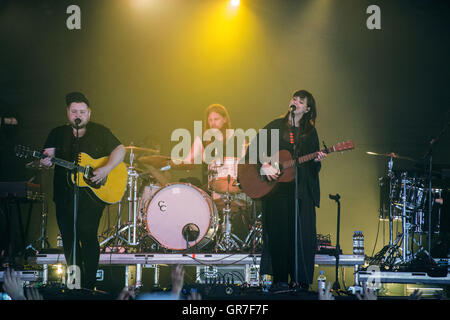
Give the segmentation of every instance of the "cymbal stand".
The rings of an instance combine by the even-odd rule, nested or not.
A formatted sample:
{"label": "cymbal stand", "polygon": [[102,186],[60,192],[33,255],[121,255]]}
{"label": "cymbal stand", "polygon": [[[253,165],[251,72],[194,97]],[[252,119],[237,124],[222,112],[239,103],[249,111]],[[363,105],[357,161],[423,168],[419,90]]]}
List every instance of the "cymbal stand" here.
{"label": "cymbal stand", "polygon": [[403,201],[402,214],[402,221],[403,235],[402,250],[402,254],[403,262],[405,262],[409,256],[408,243],[409,245],[409,234],[410,224],[407,220],[406,209],[406,187],[407,181],[406,176],[406,172],[402,172],[401,177],[402,186],[403,190],[402,203]]}
{"label": "cymbal stand", "polygon": [[[394,245],[393,224],[394,217],[393,202],[394,202],[393,195],[393,182],[394,178],[393,167],[393,157],[391,156],[388,163],[389,190],[389,248],[387,252],[387,256],[399,256],[397,255],[398,251],[398,242],[396,241],[397,244]],[[392,260],[387,257],[385,261],[389,261]]]}
{"label": "cymbal stand", "polygon": [[[216,245],[216,251],[219,249],[223,251],[234,250],[241,250],[240,245],[243,245],[244,243],[241,239],[231,232],[231,223],[230,219],[231,203],[231,196],[228,190],[224,198],[225,207],[223,210],[224,215],[222,225],[222,233],[220,238]],[[228,189],[230,184],[230,175],[228,175]]]}
{"label": "cymbal stand", "polygon": [[137,233],[137,227],[138,205],[138,188],[137,184],[139,176],[132,164],[128,171],[128,181],[129,188],[128,186],[129,195],[127,199],[129,206],[128,228],[129,226],[128,237],[128,245],[137,245],[138,243],[136,235]]}
{"label": "cymbal stand", "polygon": [[[129,245],[134,246],[139,244],[137,237],[137,228],[138,206],[138,185],[139,173],[135,169],[133,165],[134,159],[134,153],[132,148],[130,154],[130,166],[126,169],[128,169],[128,188],[127,186],[128,195],[127,199],[128,203],[128,221],[125,226],[121,228],[121,221],[122,203],[123,199],[119,202],[118,213],[117,232],[112,236],[111,236],[100,243],[100,247],[101,246],[107,243],[111,240],[115,238],[124,242]],[[120,236],[121,233],[127,231],[127,238]]]}
{"label": "cymbal stand", "polygon": [[389,187],[389,243],[390,247],[392,247],[393,241],[393,191],[392,182],[394,175],[392,170],[393,168],[393,157],[391,156],[389,161],[388,163],[388,167]]}

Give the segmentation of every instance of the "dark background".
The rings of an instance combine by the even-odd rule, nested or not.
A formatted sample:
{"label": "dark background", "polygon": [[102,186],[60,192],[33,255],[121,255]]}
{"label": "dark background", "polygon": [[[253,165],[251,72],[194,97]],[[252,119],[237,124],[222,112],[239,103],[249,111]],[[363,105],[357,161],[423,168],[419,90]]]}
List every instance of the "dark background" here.
{"label": "dark background", "polygon": [[[322,201],[317,220],[318,233],[331,234],[334,244],[336,232],[336,204],[327,198],[330,193],[339,193],[342,198],[341,245],[345,254],[351,252],[353,230],[362,230],[366,238],[366,253],[371,253],[377,236],[379,197],[378,178],[386,174],[388,158],[368,156],[365,151],[384,153],[393,152],[420,160],[428,150],[429,141],[437,136],[448,125],[450,104],[449,75],[450,6],[448,1],[403,0],[399,1],[304,1],[242,0],[239,9],[229,9],[228,1],[210,0],[188,0],[69,1],[51,0],[15,1],[2,0],[0,5],[0,107],[3,114],[17,116],[19,126],[1,129],[1,181],[27,180],[35,176],[51,199],[51,173],[24,170],[25,161],[17,159],[11,151],[13,145],[19,143],[38,148],[42,146],[50,129],[66,121],[64,97],[68,91],[79,90],[86,94],[92,105],[92,119],[109,127],[124,144],[144,145],[148,140],[158,141],[168,156],[175,143],[170,141],[170,133],[179,127],[193,131],[193,120],[202,120],[204,108],[213,103],[221,103],[229,109],[233,128],[259,128],[287,110],[290,97],[296,89],[308,89],[317,100],[319,137],[329,145],[353,138],[357,149],[343,154],[332,154],[324,161],[321,173]],[[450,164],[450,138],[448,130],[433,149],[434,164]],[[66,7],[75,3],[81,7],[81,30],[68,30]],[[374,3],[381,8],[381,30],[368,30],[366,8]],[[55,246],[57,232],[52,205],[49,199],[49,240]],[[414,162],[399,160],[394,162],[394,169],[413,169]],[[103,225],[115,224],[112,210],[105,214]],[[377,250],[387,241],[387,228],[378,237]],[[173,180],[180,178],[174,173]]]}

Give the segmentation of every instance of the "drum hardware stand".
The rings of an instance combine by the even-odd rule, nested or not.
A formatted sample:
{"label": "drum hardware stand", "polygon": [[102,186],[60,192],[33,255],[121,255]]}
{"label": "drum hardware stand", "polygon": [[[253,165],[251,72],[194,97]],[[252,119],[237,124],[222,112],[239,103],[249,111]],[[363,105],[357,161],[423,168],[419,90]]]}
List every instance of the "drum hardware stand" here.
{"label": "drum hardware stand", "polygon": [[255,253],[258,244],[262,244],[262,230],[261,221],[262,215],[260,212],[257,216],[256,211],[256,201],[252,201],[252,224],[244,243],[244,248],[250,248],[251,252],[251,253]]}
{"label": "drum hardware stand", "polygon": [[406,176],[406,172],[402,172],[401,177],[402,186],[403,190],[403,195],[402,199],[403,203],[402,212],[402,219],[403,233],[402,254],[403,262],[406,262],[408,257],[409,257],[408,245],[409,241],[409,235],[410,223],[407,222],[406,209],[406,181],[407,183]]}
{"label": "drum hardware stand", "polygon": [[[100,243],[100,247],[107,243],[111,240],[115,238],[119,241],[124,241],[127,245],[135,246],[139,244],[137,240],[137,233],[138,199],[138,185],[139,173],[135,169],[133,165],[134,159],[134,153],[132,148],[130,154],[130,165],[128,168],[128,196],[127,200],[129,205],[128,216],[128,221],[125,226],[121,228],[121,219],[122,203],[123,199],[119,202],[118,209],[118,213],[117,232],[112,236],[111,236]],[[121,233],[127,231],[127,238],[120,236]]]}
{"label": "drum hardware stand", "polygon": [[[241,249],[238,243],[239,242],[242,246],[244,243],[240,238],[231,232],[231,223],[230,219],[231,203],[231,198],[230,194],[228,190],[224,197],[225,207],[223,210],[224,214],[224,220],[222,226],[223,233],[220,238],[216,246],[216,251],[219,249],[225,251],[234,249],[239,250]],[[230,182],[230,175],[228,175],[228,189]]]}
{"label": "drum hardware stand", "polygon": [[242,245],[245,243],[241,239],[231,232],[230,210],[231,198],[228,192],[224,200],[225,204],[225,208],[223,209],[224,215],[224,220],[222,226],[223,233],[220,238],[216,246],[216,251],[218,247],[221,251],[226,251],[234,249],[240,250],[240,246],[239,246],[238,242]]}
{"label": "drum hardware stand", "polygon": [[[41,250],[45,250],[46,247],[50,247],[50,246],[46,232],[47,220],[47,211],[45,205],[45,197],[43,193],[42,198],[42,202],[41,223],[41,234],[39,238],[35,240],[26,247],[25,249],[31,249],[37,253]],[[40,243],[40,249],[36,249],[33,245],[33,244],[41,242]]]}
{"label": "drum hardware stand", "polygon": [[389,233],[390,231],[389,238],[389,243],[392,248],[393,240],[393,214],[392,210],[393,196],[392,187],[393,171],[392,173],[393,165],[393,157],[391,156],[389,161],[388,163],[388,167],[389,187],[389,229],[390,227]]}
{"label": "drum hardware stand", "polygon": [[[391,267],[396,264],[400,262],[404,261],[403,255],[404,249],[400,255],[400,240],[403,240],[402,244],[404,245],[404,238],[405,232],[401,236],[397,234],[397,237],[394,241],[393,230],[393,222],[394,218],[393,211],[393,181],[394,177],[393,168],[393,157],[391,156],[388,162],[389,193],[389,245],[385,246],[379,253],[373,257],[378,259],[381,254],[381,260],[382,260]],[[405,228],[405,212],[403,212],[402,217],[402,223]],[[405,198],[404,203],[403,210],[405,207]],[[398,257],[401,261],[396,261]]]}
{"label": "drum hardware stand", "polygon": [[262,230],[260,221],[261,217],[260,213],[257,218],[254,222],[245,240],[244,244],[244,248],[250,248],[252,253],[255,253],[257,245],[257,244],[261,244],[262,240]]}

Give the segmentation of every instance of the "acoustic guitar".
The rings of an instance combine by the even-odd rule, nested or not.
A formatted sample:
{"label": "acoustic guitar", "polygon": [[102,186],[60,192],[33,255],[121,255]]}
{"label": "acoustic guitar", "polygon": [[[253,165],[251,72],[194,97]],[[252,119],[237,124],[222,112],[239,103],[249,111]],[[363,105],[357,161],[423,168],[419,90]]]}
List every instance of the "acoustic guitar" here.
{"label": "acoustic guitar", "polygon": [[[279,162],[271,164],[272,166],[278,169],[280,173],[278,179],[274,181],[268,181],[265,177],[261,175],[256,164],[245,164],[247,163],[238,164],[238,181],[243,192],[253,199],[260,199],[271,193],[280,182],[290,182],[294,180],[295,170],[295,161],[292,157],[290,152],[286,150],[279,150],[278,155]],[[351,140],[345,142],[339,143],[329,148],[321,150],[323,152],[328,153],[345,151],[354,149],[354,142]],[[318,152],[314,152],[300,157],[297,160],[299,164],[315,159]]]}
{"label": "acoustic guitar", "polygon": [[[107,164],[109,157],[103,157],[95,159],[85,153],[79,153],[78,160],[78,166],[73,162],[54,157],[50,160],[56,165],[61,166],[71,171],[71,175],[70,179],[73,185],[75,182],[75,176],[74,172],[76,167],[79,187],[87,187],[93,192],[98,199],[108,204],[113,204],[119,202],[122,198],[125,192],[127,185],[127,180],[128,174],[126,165],[122,162],[118,165],[109,173],[107,177],[97,184],[90,180],[96,168],[102,167]],[[15,149],[16,156],[23,158],[34,157],[34,158],[43,159],[48,156],[41,152],[30,149],[29,147],[18,145]]]}

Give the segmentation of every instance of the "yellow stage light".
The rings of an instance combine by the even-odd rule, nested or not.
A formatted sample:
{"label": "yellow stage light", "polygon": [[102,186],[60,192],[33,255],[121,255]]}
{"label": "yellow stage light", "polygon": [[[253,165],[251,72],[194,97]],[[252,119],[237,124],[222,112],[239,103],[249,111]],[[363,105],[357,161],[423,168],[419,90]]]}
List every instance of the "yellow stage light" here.
{"label": "yellow stage light", "polygon": [[138,9],[142,9],[148,7],[152,2],[152,0],[132,0],[132,5]]}
{"label": "yellow stage light", "polygon": [[236,7],[240,5],[240,0],[231,0],[230,2],[231,6]]}
{"label": "yellow stage light", "polygon": [[57,264],[56,266],[57,270],[56,272],[59,276],[60,275],[62,274],[64,270],[63,271],[63,266],[61,264]]}

